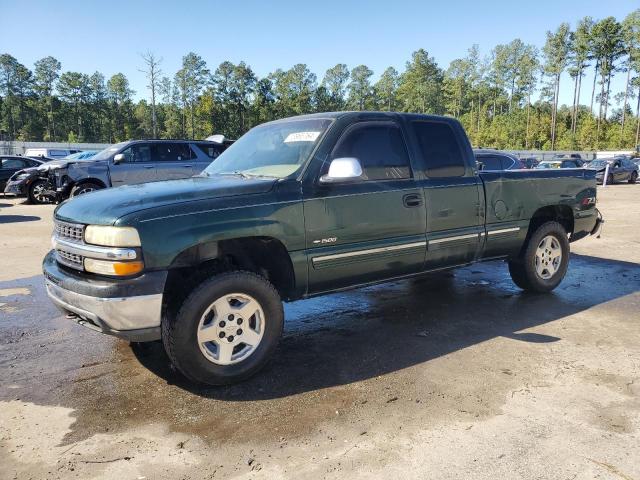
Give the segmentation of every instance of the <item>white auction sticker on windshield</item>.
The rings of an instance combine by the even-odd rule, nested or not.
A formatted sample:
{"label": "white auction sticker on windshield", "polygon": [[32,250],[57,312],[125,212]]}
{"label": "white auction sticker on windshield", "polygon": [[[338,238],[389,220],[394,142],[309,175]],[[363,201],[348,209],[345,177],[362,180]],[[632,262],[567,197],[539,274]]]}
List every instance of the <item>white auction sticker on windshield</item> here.
{"label": "white auction sticker on windshield", "polygon": [[289,134],[285,139],[283,143],[302,142],[314,142],[317,138],[321,132],[317,131],[306,131],[302,132],[297,132]]}

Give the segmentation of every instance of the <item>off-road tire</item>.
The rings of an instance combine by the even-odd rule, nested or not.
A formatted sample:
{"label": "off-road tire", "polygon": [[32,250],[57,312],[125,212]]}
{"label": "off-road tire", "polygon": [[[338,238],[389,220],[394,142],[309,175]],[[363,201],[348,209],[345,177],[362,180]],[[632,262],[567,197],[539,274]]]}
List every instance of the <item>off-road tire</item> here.
{"label": "off-road tire", "polygon": [[[568,266],[570,252],[570,248],[566,230],[560,223],[552,221],[544,223],[540,226],[530,235],[522,252],[517,258],[512,259],[508,261],[510,275],[515,284],[523,290],[540,293],[550,292],[557,287],[565,276]],[[559,242],[562,253],[562,256],[559,267],[552,277],[548,279],[541,278],[536,269],[536,251],[541,241],[549,235],[553,236]]]}
{"label": "off-road tire", "polygon": [[70,197],[73,197],[105,188],[100,185],[96,183],[92,182],[86,182],[78,185],[76,185],[72,188],[70,193]]}
{"label": "off-road tire", "polygon": [[[234,271],[219,274],[201,283],[182,303],[175,315],[165,315],[162,321],[162,339],[165,350],[174,366],[186,377],[193,382],[210,385],[224,385],[239,382],[255,374],[266,364],[276,348],[283,330],[284,316],[282,301],[275,287],[263,277],[253,273],[244,271]],[[265,316],[263,337],[256,349],[245,359],[231,365],[219,365],[207,359],[200,349],[198,342],[198,327],[201,317],[213,302],[222,297],[232,293],[243,293],[251,296],[260,304]]]}

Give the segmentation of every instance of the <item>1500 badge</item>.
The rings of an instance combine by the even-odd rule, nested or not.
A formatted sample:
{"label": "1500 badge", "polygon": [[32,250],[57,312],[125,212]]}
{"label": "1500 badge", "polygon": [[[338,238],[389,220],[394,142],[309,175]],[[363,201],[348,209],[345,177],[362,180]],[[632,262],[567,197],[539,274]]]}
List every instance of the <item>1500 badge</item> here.
{"label": "1500 badge", "polygon": [[327,244],[334,243],[337,241],[337,237],[328,237],[330,238],[326,238],[315,240],[312,242],[315,244]]}

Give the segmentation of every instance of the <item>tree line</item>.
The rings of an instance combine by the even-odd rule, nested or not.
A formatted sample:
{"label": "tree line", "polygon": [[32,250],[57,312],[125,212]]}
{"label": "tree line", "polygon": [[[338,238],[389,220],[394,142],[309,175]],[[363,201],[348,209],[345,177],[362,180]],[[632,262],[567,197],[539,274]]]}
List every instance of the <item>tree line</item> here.
{"label": "tree line", "polygon": [[[313,112],[349,110],[377,110],[443,114],[456,117],[463,123],[474,145],[510,149],[556,149],[579,150],[632,148],[640,143],[640,8],[619,21],[613,17],[596,20],[585,16],[572,27],[566,22],[547,34],[542,50],[519,39],[494,47],[488,56],[481,57],[478,45],[473,45],[464,57],[455,59],[444,70],[424,48],[414,52],[401,73],[390,66],[373,82],[374,72],[366,66],[334,65],[319,79],[306,64],[297,64],[287,70],[279,69],[261,78],[244,62],[234,64],[226,60],[211,70],[201,56],[192,52],[183,57],[181,68],[172,76],[164,75],[161,58],[150,51],[141,55],[140,66],[148,81],[148,99],[136,101],[127,77],[120,72],[107,79],[100,71],[92,74],[62,70],[61,62],[50,56],[37,60],[32,71],[8,53],[0,55],[0,138],[7,140],[91,142],[113,143],[133,138],[203,138],[218,132],[235,139],[253,126],[277,118]],[[572,105],[559,104],[560,88],[571,89]],[[623,74],[623,91],[612,92],[612,78]],[[588,71],[594,76],[591,85],[582,84]]]}

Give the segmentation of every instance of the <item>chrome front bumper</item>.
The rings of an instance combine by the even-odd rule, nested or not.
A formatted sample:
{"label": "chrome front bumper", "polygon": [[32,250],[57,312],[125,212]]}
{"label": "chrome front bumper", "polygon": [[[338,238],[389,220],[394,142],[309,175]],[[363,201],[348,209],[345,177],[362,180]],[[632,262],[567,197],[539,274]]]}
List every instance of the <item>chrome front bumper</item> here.
{"label": "chrome front bumper", "polygon": [[162,294],[147,295],[113,298],[101,298],[80,294],[60,287],[49,280],[45,280],[45,284],[48,295],[55,305],[65,312],[74,314],[76,322],[97,331],[116,336],[132,341],[152,341],[160,338],[160,325],[162,306]]}

